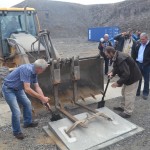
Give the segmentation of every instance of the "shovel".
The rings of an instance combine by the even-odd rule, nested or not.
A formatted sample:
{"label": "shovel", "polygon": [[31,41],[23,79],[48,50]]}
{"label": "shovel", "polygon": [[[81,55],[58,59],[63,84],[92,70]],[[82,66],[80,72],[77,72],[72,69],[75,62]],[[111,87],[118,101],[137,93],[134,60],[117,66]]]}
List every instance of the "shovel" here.
{"label": "shovel", "polygon": [[105,103],[104,98],[109,84],[110,80],[110,78],[108,78],[106,87],[101,101],[99,102],[98,103],[98,108],[101,108],[105,106]]}
{"label": "shovel", "polygon": [[51,109],[48,104],[49,103],[46,103],[44,104],[51,113],[52,114],[52,118],[49,120],[54,121],[56,121],[62,119],[62,118],[59,114],[55,114]]}

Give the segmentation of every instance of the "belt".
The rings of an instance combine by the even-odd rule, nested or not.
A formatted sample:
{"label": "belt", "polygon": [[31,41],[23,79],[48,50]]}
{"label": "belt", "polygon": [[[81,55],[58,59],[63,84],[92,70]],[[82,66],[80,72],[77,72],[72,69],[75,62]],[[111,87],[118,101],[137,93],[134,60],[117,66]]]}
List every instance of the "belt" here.
{"label": "belt", "polygon": [[20,90],[19,89],[10,87],[6,84],[4,83],[5,86],[9,89],[16,91]]}

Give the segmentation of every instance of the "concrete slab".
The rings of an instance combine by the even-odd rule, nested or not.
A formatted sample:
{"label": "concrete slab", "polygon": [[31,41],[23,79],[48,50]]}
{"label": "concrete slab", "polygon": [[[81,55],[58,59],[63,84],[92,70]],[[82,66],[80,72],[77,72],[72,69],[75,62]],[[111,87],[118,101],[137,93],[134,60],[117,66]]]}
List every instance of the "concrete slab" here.
{"label": "concrete slab", "polygon": [[[107,147],[111,145],[124,139],[134,135],[135,134],[136,134],[143,131],[144,129],[138,126],[136,127],[138,128],[132,131],[122,135],[109,141],[103,143],[95,146],[87,150],[99,150],[103,148]],[[69,150],[62,142],[61,140],[56,137],[57,136],[53,134],[51,130],[50,130],[48,126],[44,126],[43,129],[43,130],[50,138],[50,140],[54,141],[54,142],[57,146],[59,150]]]}
{"label": "concrete slab", "polygon": [[57,136],[52,133],[51,130],[49,130],[48,126],[44,126],[43,129],[43,131],[50,137],[50,141],[51,139],[54,143],[55,144],[57,145],[58,149],[59,149],[62,150],[60,149],[64,150],[68,150],[68,149],[57,137]]}
{"label": "concrete slab", "polygon": [[[77,140],[74,142],[69,142],[60,129],[63,127],[68,127],[72,126],[72,122],[69,119],[65,118],[55,122],[49,122],[49,127],[52,132],[57,135],[59,139],[63,142],[68,149],[73,150],[82,150],[94,148],[95,146],[100,145],[116,138],[119,137],[122,139],[121,136],[137,129],[138,127],[134,124],[122,118],[107,108],[105,106],[104,108],[96,109],[99,111],[107,115],[113,119],[113,121],[109,121],[101,117],[99,117],[95,119],[88,123],[88,128],[77,127],[76,129],[71,132],[71,137],[75,137]],[[87,114],[89,115],[91,114],[85,113],[81,113],[83,114],[76,115],[74,116],[80,120],[86,118]]]}
{"label": "concrete slab", "polygon": [[143,131],[144,129],[138,126],[137,125],[137,129],[133,130],[132,131],[117,137],[109,141],[103,143],[95,146],[87,150],[99,150],[103,148],[107,147],[111,145],[124,139],[134,135],[135,134],[136,134]]}

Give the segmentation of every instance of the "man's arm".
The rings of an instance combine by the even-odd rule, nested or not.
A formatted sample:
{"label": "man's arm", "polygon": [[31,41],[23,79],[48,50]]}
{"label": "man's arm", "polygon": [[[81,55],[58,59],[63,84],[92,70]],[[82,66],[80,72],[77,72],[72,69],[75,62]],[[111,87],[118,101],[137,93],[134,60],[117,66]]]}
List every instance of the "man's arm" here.
{"label": "man's arm", "polygon": [[120,38],[122,38],[122,34],[119,34],[115,36],[114,39],[115,40],[119,41]]}
{"label": "man's arm", "polygon": [[121,64],[122,65],[118,67],[120,67],[120,72],[123,72],[120,74],[122,74],[119,80],[111,85],[113,88],[119,87],[123,85],[129,78],[130,74],[130,70],[128,65],[126,61],[125,61]]}
{"label": "man's arm", "polygon": [[113,69],[111,71],[108,75],[111,79],[112,78],[117,74],[117,68],[118,68],[114,62],[113,67]]}
{"label": "man's arm", "polygon": [[98,50],[99,49],[101,51],[103,51],[103,46],[102,42],[99,42]]}
{"label": "man's arm", "polygon": [[36,83],[34,84],[35,90],[36,92],[41,95],[44,96],[43,92],[38,83]]}
{"label": "man's arm", "polygon": [[132,47],[131,52],[131,56],[136,62],[136,58],[137,56],[136,57],[137,53],[136,55],[137,51],[136,52],[137,48],[137,43],[135,42],[134,41]]}
{"label": "man's arm", "polygon": [[[24,83],[24,88],[25,92],[33,97],[34,97],[40,100],[44,103],[47,103],[49,100],[49,98],[44,96],[42,91],[42,93],[40,93],[40,94],[32,89],[31,90],[30,83]],[[40,89],[39,92],[41,92]]]}
{"label": "man's arm", "polygon": [[101,42],[100,41],[98,48],[100,51],[100,55],[103,57],[105,57],[105,55],[103,51],[104,47],[103,43]]}
{"label": "man's arm", "polygon": [[128,65],[126,61],[123,61],[119,67],[120,69],[121,74],[122,74],[119,80],[117,81],[118,85],[121,85],[125,83],[129,78],[130,74],[130,70]]}

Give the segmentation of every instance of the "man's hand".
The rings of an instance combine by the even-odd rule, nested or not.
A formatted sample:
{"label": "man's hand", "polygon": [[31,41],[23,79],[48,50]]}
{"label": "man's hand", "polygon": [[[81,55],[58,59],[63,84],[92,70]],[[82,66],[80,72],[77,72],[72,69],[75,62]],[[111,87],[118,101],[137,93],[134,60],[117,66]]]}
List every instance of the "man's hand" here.
{"label": "man's hand", "polygon": [[113,78],[113,73],[111,72],[109,73],[108,74],[108,78],[111,79]]}
{"label": "man's hand", "polygon": [[41,99],[42,102],[44,103],[48,103],[49,99],[49,97],[45,97],[44,95]]}
{"label": "man's hand", "polygon": [[49,103],[47,103],[48,106],[51,110],[51,107]]}
{"label": "man's hand", "polygon": [[112,84],[111,87],[114,88],[119,87],[119,84],[116,82]]}
{"label": "man's hand", "polygon": [[42,103],[48,103],[49,99],[49,97],[45,97],[41,89],[38,84],[37,82],[35,85],[36,91],[32,90],[30,87],[30,83],[24,83],[24,86],[25,92],[34,97],[39,99],[39,101],[40,99]]}
{"label": "man's hand", "polygon": [[51,107],[49,103],[45,103],[44,106],[47,107],[45,108],[49,110],[50,108],[51,110]]}

